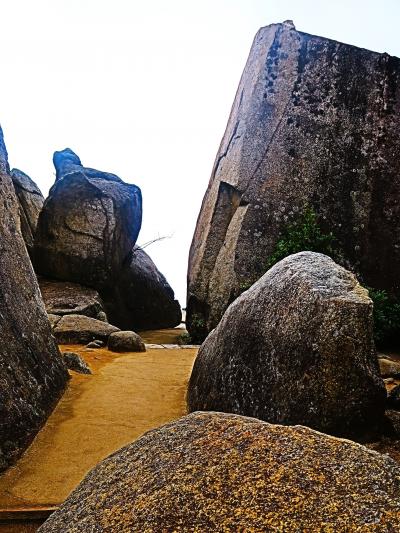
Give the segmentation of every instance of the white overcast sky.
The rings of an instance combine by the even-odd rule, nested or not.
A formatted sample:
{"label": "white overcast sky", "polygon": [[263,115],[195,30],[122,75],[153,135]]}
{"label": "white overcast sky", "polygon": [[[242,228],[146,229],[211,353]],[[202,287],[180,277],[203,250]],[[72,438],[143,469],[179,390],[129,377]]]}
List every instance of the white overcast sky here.
{"label": "white overcast sky", "polygon": [[45,195],[55,179],[51,153],[68,146],[78,153],[84,165],[115,173],[128,182],[135,183],[142,188],[144,213],[142,231],[137,243],[142,244],[158,236],[172,235],[170,239],[152,245],[147,250],[173,287],[181,303],[185,305],[187,256],[198,213],[239,80],[255,33],[262,26],[292,18],[298,30],[324,36],[374,50],[400,56],[400,0],[66,0],[0,0],[1,25],[0,38],[2,80],[0,84],[0,122],[3,128],[11,166],[20,168],[35,180]]}

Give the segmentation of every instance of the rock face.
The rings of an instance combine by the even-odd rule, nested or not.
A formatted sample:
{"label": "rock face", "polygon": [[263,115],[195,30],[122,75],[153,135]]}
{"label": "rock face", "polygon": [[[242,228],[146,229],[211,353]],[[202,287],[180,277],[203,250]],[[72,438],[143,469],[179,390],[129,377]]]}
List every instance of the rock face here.
{"label": "rock face", "polygon": [[115,352],[145,352],[146,350],[145,346],[142,339],[139,335],[132,331],[119,331],[111,334],[108,339],[108,349]]}
{"label": "rock face", "polygon": [[127,184],[114,175],[82,167],[78,158],[70,149],[59,152],[55,152],[54,159],[58,178],[49,193],[39,217],[35,242],[35,266],[38,273],[50,278],[80,283],[99,290],[106,306],[113,298],[114,287],[123,264],[129,255],[136,241],[141,226],[142,204],[140,189],[134,185]]}
{"label": "rock face", "polygon": [[72,314],[62,316],[60,320],[54,325],[53,333],[56,339],[59,344],[86,344],[96,339],[106,341],[111,333],[119,331],[117,327],[111,325],[103,321],[98,320],[82,315],[76,315]]}
{"label": "rock face", "polygon": [[289,22],[261,28],[256,36],[240,82],[227,127],[218,152],[207,191],[204,198],[190,252],[188,276],[188,330],[193,333],[193,322],[201,323],[206,333],[216,326],[228,306],[240,292],[240,287],[259,278],[265,271],[265,265],[287,223],[295,222],[307,206],[314,209],[324,230],[333,232],[345,257],[345,265],[355,271],[368,286],[399,292],[400,246],[400,163],[399,154],[400,104],[400,59],[299,32]]}
{"label": "rock face", "polygon": [[48,416],[59,398],[67,382],[68,374],[63,364],[49,324],[38,286],[19,227],[19,208],[8,167],[6,150],[0,129],[0,279],[0,332],[1,336],[0,357],[0,470],[13,463],[29,444]]}
{"label": "rock face", "polygon": [[277,264],[229,307],[218,326],[207,338],[201,347],[193,368],[188,391],[188,410],[216,410],[252,416],[274,423],[301,424],[338,436],[359,437],[379,424],[383,416],[386,394],[380,374],[372,336],[372,304],[367,291],[359,285],[354,275],[337,265],[327,256],[310,252],[303,252],[288,257]]}
{"label": "rock face", "polygon": [[218,413],[195,413],[145,434],[140,439],[115,453],[94,468],[60,508],[39,529],[40,533],[104,531],[132,532],[151,531],[201,532],[214,531],[395,531],[400,528],[400,468],[392,459],[352,442],[331,437],[301,426],[287,427],[270,425],[255,419]]}
{"label": "rock face", "polygon": [[39,188],[31,178],[21,171],[17,169],[12,169],[11,174],[12,180],[19,204],[19,209],[21,232],[30,256],[32,255],[38,218],[44,202],[44,198]]}
{"label": "rock face", "polygon": [[51,315],[61,315],[77,314],[99,319],[103,319],[104,313],[104,305],[97,291],[93,289],[77,284],[69,282],[61,282],[40,278],[39,283],[40,289],[47,313]]}
{"label": "rock face", "polygon": [[120,274],[117,286],[118,296],[110,303],[109,310],[110,321],[117,324],[122,328],[133,328],[137,330],[171,328],[179,325],[182,319],[182,314],[179,302],[174,299],[174,292],[163,275],[146,252],[139,247],[135,246],[129,259],[125,264]]}

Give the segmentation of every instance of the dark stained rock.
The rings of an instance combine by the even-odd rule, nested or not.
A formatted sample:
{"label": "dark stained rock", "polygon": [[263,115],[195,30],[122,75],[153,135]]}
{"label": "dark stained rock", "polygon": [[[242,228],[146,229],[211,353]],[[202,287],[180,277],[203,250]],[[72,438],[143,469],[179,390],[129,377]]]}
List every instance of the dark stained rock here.
{"label": "dark stained rock", "polygon": [[86,344],[96,339],[106,341],[111,333],[118,331],[120,330],[118,328],[102,321],[82,315],[76,315],[72,314],[62,316],[61,320],[57,322],[53,330],[53,333],[56,339],[59,344]]}
{"label": "dark stained rock", "polygon": [[265,265],[287,225],[296,221],[307,207],[314,208],[323,231],[333,232],[344,255],[344,265],[352,269],[367,286],[399,293],[400,247],[400,157],[400,59],[296,31],[292,23],[268,25],[257,33],[240,82],[227,127],[218,152],[207,191],[204,198],[190,252],[188,276],[188,330],[192,335],[196,327],[206,333],[216,326],[228,306],[248,283],[257,279],[265,272]]}
{"label": "dark stained rock", "polygon": [[40,190],[36,184],[31,178],[21,171],[17,169],[12,169],[11,174],[12,180],[19,204],[19,209],[21,232],[30,255],[32,255],[38,218],[44,202],[44,198]]}
{"label": "dark stained rock", "polygon": [[0,471],[13,463],[29,444],[52,410],[63,391],[67,381],[68,375],[51,332],[51,328],[47,317],[38,286],[19,227],[19,207],[9,171],[7,155],[2,132],[0,127],[0,321]]}
{"label": "dark stained rock", "polygon": [[83,172],[87,177],[97,179],[103,179],[123,183],[119,177],[113,174],[82,166],[80,158],[71,149],[67,148],[61,151],[56,151],[53,156],[53,163],[56,169],[56,180],[63,179],[68,174],[76,172]]}
{"label": "dark stained rock", "polygon": [[174,299],[174,292],[163,275],[146,252],[136,245],[132,251],[130,258],[125,264],[118,279],[114,299],[110,301],[108,309],[110,321],[125,329],[134,329],[138,330],[172,328],[180,324],[182,318],[182,314],[179,302]]}
{"label": "dark stained rock", "polygon": [[[390,409],[400,410],[400,385],[397,385],[392,389],[388,395],[387,402],[387,408]],[[400,435],[399,438],[400,440]]]}
{"label": "dark stained rock", "polygon": [[104,308],[103,303],[97,291],[93,289],[74,283],[68,282],[63,282],[39,278],[39,285],[46,309],[49,314],[58,315],[79,314],[94,318],[99,319],[99,315],[103,318]]}
{"label": "dark stained rock", "polygon": [[352,442],[328,436],[302,426],[288,427],[269,424],[255,419],[220,413],[195,413],[147,433],[136,441],[110,456],[94,468],[54,514],[39,529],[40,533],[112,531],[120,533],[150,531],[180,532],[299,531],[397,531],[400,527],[400,467],[392,459]]}
{"label": "dark stained rock", "polygon": [[48,278],[75,282],[95,288],[100,292],[106,306],[113,297],[114,285],[124,262],[129,255],[136,241],[141,226],[142,206],[140,189],[106,173],[82,167],[78,158],[71,163],[72,151],[66,150],[55,154],[54,159],[58,178],[51,189],[40,214],[36,233],[34,257],[37,272]]}
{"label": "dark stained rock", "polygon": [[288,257],[275,265],[263,277],[231,304],[216,329],[211,332],[201,347],[195,362],[189,384],[188,395],[189,411],[216,410],[252,416],[274,423],[301,424],[338,436],[362,437],[379,426],[383,417],[386,393],[380,374],[372,336],[372,304],[367,291],[360,286],[354,276],[325,255],[309,252],[303,252]]}
{"label": "dark stained rock", "polygon": [[136,333],[132,331],[119,331],[111,334],[108,339],[108,349],[115,352],[145,352],[146,350],[144,343],[140,336]]}
{"label": "dark stained rock", "polygon": [[74,352],[63,352],[62,354],[64,362],[67,368],[76,372],[84,374],[92,374],[90,368],[84,360],[80,355]]}

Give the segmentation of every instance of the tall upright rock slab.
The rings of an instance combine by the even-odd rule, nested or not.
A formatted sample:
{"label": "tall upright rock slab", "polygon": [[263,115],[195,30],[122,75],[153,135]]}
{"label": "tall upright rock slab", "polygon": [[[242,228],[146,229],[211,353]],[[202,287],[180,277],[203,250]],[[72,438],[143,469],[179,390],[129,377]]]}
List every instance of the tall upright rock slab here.
{"label": "tall upright rock slab", "polygon": [[9,171],[7,156],[2,133],[0,128],[0,339],[0,471],[11,464],[25,449],[47,418],[66,385],[68,374],[62,361],[49,324],[38,286],[19,227],[19,208]]}
{"label": "tall upright rock slab", "polygon": [[19,204],[19,208],[21,231],[30,256],[32,256],[35,236],[38,218],[44,202],[44,198],[40,190],[34,181],[27,175],[23,172],[17,169],[12,169],[11,174],[12,180]]}
{"label": "tall upright rock slab", "polygon": [[241,286],[260,277],[280,235],[308,207],[314,208],[323,229],[333,232],[345,257],[345,263],[368,285],[394,292],[399,292],[400,246],[400,136],[400,59],[296,31],[291,21],[262,28],[256,35],[237,93],[199,216],[190,252],[188,275],[188,329],[203,328],[205,334],[217,324],[228,305],[240,292]]}

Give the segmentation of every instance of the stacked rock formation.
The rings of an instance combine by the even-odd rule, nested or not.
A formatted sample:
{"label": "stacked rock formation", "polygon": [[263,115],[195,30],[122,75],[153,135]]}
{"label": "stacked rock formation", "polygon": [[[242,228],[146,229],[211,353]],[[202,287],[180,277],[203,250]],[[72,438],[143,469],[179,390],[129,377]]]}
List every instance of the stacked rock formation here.
{"label": "stacked rock formation", "polygon": [[55,152],[53,160],[56,170],[56,181],[49,193],[39,217],[34,248],[34,264],[38,273],[49,278],[74,282],[96,289],[100,293],[110,323],[123,329],[174,327],[181,322],[180,304],[175,300],[173,291],[147,255],[135,246],[141,225],[142,213],[142,202],[140,189],[134,185],[126,184],[117,176],[82,166],[80,159],[71,149]]}
{"label": "stacked rock formation", "polygon": [[3,139],[3,135],[0,128],[0,224],[1,242],[0,265],[0,328],[1,334],[0,357],[0,389],[1,393],[0,410],[0,470],[5,468],[14,461],[23,452],[47,418],[61,394],[67,382],[68,375],[53,337],[39,289],[20,230],[20,211],[8,167],[7,154]]}
{"label": "stacked rock formation", "polygon": [[143,435],[140,439],[115,453],[96,466],[53,515],[39,528],[40,533],[104,531],[132,532],[151,531],[199,532],[226,531],[396,531],[400,529],[400,467],[391,459],[352,442],[331,437],[301,426],[289,427],[268,424],[255,419],[218,413],[194,413]]}
{"label": "stacked rock formation", "polygon": [[34,241],[39,214],[43,206],[44,198],[40,190],[36,184],[31,178],[21,171],[17,169],[12,169],[11,174],[13,184],[19,203],[19,208],[21,231],[30,256],[32,256]]}
{"label": "stacked rock formation", "polygon": [[296,31],[291,22],[267,26],[257,33],[239,85],[227,127],[216,159],[207,191],[204,198],[190,252],[188,278],[187,326],[191,333],[200,328],[204,335],[216,326],[228,306],[240,293],[241,286],[257,279],[265,272],[265,265],[283,231],[307,208],[314,208],[325,231],[332,231],[345,258],[345,266],[356,272],[368,286],[399,292],[400,246],[400,161],[399,154],[400,106],[400,59]]}
{"label": "stacked rock formation", "polygon": [[273,423],[306,425],[326,433],[360,439],[380,427],[384,415],[386,393],[380,374],[373,339],[372,303],[366,290],[361,287],[354,276],[325,255],[309,252],[304,252],[287,257],[273,267],[247,291],[231,304],[217,327],[207,338],[201,347],[195,362],[188,389],[189,411],[216,410],[256,417]]}

